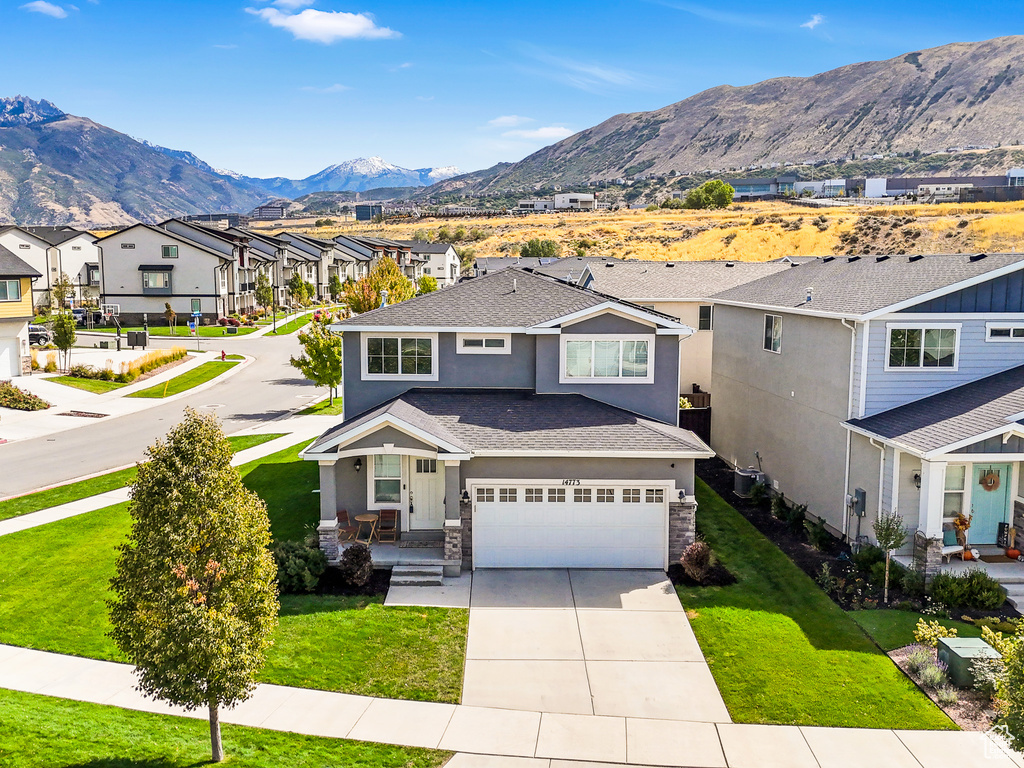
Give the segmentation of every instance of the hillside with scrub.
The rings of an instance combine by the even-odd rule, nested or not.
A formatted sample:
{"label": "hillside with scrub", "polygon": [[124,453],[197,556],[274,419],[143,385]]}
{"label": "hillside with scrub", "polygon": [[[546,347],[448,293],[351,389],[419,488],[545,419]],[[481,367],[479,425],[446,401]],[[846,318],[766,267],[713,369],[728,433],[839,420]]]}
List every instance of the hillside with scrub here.
{"label": "hillside with scrub", "polygon": [[823,208],[799,207],[781,202],[736,204],[716,211],[654,210],[579,212],[525,216],[440,220],[425,218],[392,224],[304,228],[318,238],[353,233],[393,239],[415,239],[455,243],[465,266],[478,257],[517,255],[524,244],[533,239],[554,240],[563,255],[607,256],[649,260],[693,260],[722,259],[762,261],[788,256],[808,256],[911,253],[1008,252],[1024,247],[1024,202]]}

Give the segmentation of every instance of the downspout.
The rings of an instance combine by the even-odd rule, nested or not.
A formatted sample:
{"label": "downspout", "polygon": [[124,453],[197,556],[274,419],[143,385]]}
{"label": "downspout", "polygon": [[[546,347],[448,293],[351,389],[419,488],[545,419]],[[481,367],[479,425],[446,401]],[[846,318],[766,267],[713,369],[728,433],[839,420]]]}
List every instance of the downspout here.
{"label": "downspout", "polygon": [[[851,461],[852,433],[847,428],[846,433],[846,449],[844,479],[844,515],[842,536],[844,540],[848,540],[850,509],[850,479]],[[853,405],[853,389],[855,370],[855,352],[857,331],[855,324],[849,324],[846,318],[842,318],[840,323],[851,331],[851,346],[849,368],[848,403],[848,418],[852,418],[854,414]]]}

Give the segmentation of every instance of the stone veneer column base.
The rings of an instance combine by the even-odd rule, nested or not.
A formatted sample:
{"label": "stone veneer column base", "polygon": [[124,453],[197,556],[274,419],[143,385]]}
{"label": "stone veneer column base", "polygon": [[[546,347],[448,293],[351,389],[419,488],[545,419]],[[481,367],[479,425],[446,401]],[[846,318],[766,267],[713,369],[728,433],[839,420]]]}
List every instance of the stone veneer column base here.
{"label": "stone veneer column base", "polygon": [[695,496],[687,496],[680,502],[669,502],[668,554],[669,565],[679,562],[684,550],[696,540],[695,516],[697,504]]}
{"label": "stone veneer column base", "polygon": [[445,576],[458,576],[462,570],[463,552],[463,532],[461,520],[446,520],[444,526],[444,563],[443,568]]}
{"label": "stone veneer column base", "polygon": [[460,500],[460,513],[462,533],[461,536],[462,560],[462,568],[465,570],[472,570],[472,502],[468,500]]}
{"label": "stone veneer column base", "polygon": [[942,557],[941,553],[942,545],[941,541],[937,539],[929,539],[924,532],[917,530],[914,537],[914,568],[923,574],[926,586],[941,569]]}
{"label": "stone veneer column base", "polygon": [[337,564],[340,560],[339,523],[337,519],[330,521],[321,521],[317,529],[319,541],[319,547],[324,553],[329,564]]}

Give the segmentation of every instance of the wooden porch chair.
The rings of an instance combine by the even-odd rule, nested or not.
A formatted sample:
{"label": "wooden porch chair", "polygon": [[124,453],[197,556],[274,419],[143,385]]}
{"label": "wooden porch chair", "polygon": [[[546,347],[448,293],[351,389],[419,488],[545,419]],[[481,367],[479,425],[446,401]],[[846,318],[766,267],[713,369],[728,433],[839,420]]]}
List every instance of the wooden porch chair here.
{"label": "wooden porch chair", "polygon": [[383,541],[387,540],[393,542],[397,541],[398,529],[398,509],[381,509],[377,530],[377,535],[378,541]]}
{"label": "wooden porch chair", "polygon": [[965,535],[959,531],[955,531],[957,545],[950,545],[944,544],[941,549],[941,556],[948,564],[952,556],[957,555],[963,558],[963,553],[966,547]]}
{"label": "wooden porch chair", "polygon": [[352,525],[348,515],[347,510],[339,510],[337,514],[339,525],[339,541],[345,542],[354,540],[359,527]]}

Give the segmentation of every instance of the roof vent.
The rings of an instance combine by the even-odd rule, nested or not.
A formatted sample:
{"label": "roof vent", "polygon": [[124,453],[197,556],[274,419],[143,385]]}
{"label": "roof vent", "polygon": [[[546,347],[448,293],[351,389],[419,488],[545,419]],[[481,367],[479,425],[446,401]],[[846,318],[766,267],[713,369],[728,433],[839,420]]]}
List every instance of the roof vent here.
{"label": "roof vent", "polygon": [[806,293],[806,303],[808,304],[812,303],[814,287],[808,287]]}
{"label": "roof vent", "polygon": [[876,257],[876,263],[881,262],[882,262],[889,259],[891,257],[888,255],[882,255]]}
{"label": "roof vent", "polygon": [[[835,260],[835,257],[831,256],[827,256],[822,259],[822,263],[828,263]],[[793,262],[794,266],[797,262]]]}
{"label": "roof vent", "polygon": [[667,262],[665,266],[668,267],[675,267],[676,265],[672,262]]}
{"label": "roof vent", "polygon": [[852,256],[847,259],[848,263],[853,263],[860,260],[861,256]]}
{"label": "roof vent", "polygon": [[513,280],[513,285],[512,292],[515,293],[517,292],[517,280],[515,277]]}
{"label": "roof vent", "polygon": [[730,268],[734,267],[736,265],[732,262],[727,262],[725,265],[725,267]]}
{"label": "roof vent", "polygon": [[976,262],[981,260],[987,257],[988,254],[982,253],[980,254],[975,254],[970,256],[969,259],[970,262]]}
{"label": "roof vent", "polygon": [[922,255],[913,255],[909,257],[908,261],[909,263],[913,263],[917,261],[921,260],[925,257]]}
{"label": "roof vent", "polygon": [[607,262],[606,264],[605,262],[605,267],[610,268],[615,266],[615,264],[611,262]]}

